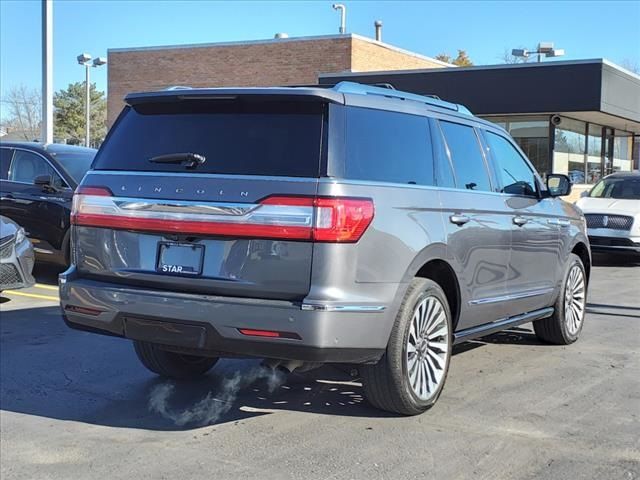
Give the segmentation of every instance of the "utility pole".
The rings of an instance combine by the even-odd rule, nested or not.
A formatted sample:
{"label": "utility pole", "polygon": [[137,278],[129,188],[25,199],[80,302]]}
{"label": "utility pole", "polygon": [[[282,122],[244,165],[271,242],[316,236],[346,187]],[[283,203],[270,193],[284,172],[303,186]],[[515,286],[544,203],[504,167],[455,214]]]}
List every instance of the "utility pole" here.
{"label": "utility pole", "polygon": [[53,54],[53,0],[41,0],[42,32],[42,97],[41,120],[41,141],[44,143],[53,143],[53,70],[52,66]]}

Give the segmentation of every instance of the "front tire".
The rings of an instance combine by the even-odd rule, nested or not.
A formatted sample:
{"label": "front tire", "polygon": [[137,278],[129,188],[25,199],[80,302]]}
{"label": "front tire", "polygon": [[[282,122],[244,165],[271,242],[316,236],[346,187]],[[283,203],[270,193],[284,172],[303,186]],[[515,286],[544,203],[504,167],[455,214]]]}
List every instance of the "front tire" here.
{"label": "front tire", "polygon": [[559,345],[567,345],[576,341],[583,327],[586,309],[587,283],[585,269],[581,259],[576,254],[571,254],[565,273],[560,293],[554,305],[554,312],[551,317],[533,322],[534,331],[539,340]]}
{"label": "front tire", "polygon": [[141,362],[148,370],[161,376],[179,380],[183,380],[194,379],[204,375],[213,367],[218,360],[216,357],[207,357],[181,354],[165,350],[156,344],[140,341],[134,341],[134,346],[136,354]]}
{"label": "front tire", "polygon": [[445,293],[438,284],[429,279],[415,278],[409,287],[398,313],[385,354],[376,365],[363,365],[362,372],[363,385],[366,398],[374,406],[380,409],[404,415],[414,415],[422,413],[435,404],[443,388],[448,371],[452,348],[452,318]]}

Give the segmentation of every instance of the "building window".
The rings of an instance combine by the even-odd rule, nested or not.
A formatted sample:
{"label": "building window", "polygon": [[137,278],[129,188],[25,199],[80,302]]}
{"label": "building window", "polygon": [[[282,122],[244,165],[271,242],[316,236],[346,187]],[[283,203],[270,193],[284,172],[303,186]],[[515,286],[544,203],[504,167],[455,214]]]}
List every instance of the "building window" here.
{"label": "building window", "polygon": [[613,172],[622,171],[631,171],[633,168],[633,137],[631,133],[618,130],[615,130],[613,153]]}
{"label": "building window", "polygon": [[[554,173],[563,173],[568,175],[572,183],[586,183],[585,160],[586,134],[586,123],[566,118],[562,118],[560,126],[556,127],[555,132],[554,154],[553,169]],[[600,157],[598,153],[598,162]]]}
{"label": "building window", "polygon": [[541,116],[537,117],[485,117],[490,121],[504,128],[514,139],[540,174],[544,175],[551,172],[551,164],[549,156],[549,120],[548,116]]}
{"label": "building window", "polygon": [[603,142],[602,143],[603,127],[600,125],[589,123],[588,128],[587,153],[587,181],[582,183],[587,183],[592,184],[597,182],[601,178],[602,168]]}

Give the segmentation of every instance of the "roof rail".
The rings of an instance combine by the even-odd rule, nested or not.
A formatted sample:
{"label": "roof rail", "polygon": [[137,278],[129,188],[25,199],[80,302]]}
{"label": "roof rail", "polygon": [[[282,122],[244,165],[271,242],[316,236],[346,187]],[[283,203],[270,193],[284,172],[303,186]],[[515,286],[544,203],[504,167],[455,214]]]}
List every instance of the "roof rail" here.
{"label": "roof rail", "polygon": [[164,89],[166,91],[187,90],[189,90],[193,89],[193,87],[187,86],[181,86],[177,85],[175,86],[171,86]]}
{"label": "roof rail", "polygon": [[342,81],[335,85],[334,90],[339,93],[348,94],[371,95],[375,95],[414,101],[471,115],[473,114],[464,106],[441,100],[435,96],[425,96],[371,85]]}

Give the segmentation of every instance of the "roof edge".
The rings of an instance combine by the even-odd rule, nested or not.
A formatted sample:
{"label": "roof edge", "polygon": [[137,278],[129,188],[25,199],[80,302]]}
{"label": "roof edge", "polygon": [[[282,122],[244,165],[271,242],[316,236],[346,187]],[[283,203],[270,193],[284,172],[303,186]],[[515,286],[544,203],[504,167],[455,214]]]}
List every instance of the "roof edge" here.
{"label": "roof edge", "polygon": [[262,39],[256,40],[244,40],[224,42],[197,43],[195,44],[182,44],[136,47],[114,48],[108,48],[107,53],[114,53],[144,51],[169,50],[177,49],[233,46],[254,45],[280,43],[287,43],[303,41],[346,39],[354,38],[354,34],[348,33],[346,34],[337,34],[310,36],[281,38]]}
{"label": "roof edge", "polygon": [[[544,68],[552,66],[561,65],[596,64],[606,65],[640,80],[640,76],[608,60],[602,58],[596,59],[586,59],[561,61],[537,62],[514,64],[503,64],[479,65],[468,67],[457,67],[455,71],[469,71],[482,70],[505,69],[536,68]],[[360,76],[391,75],[395,74],[418,73],[441,72],[447,72],[448,70],[437,68],[427,68],[425,69],[384,70],[380,71],[354,72],[330,73],[323,73],[319,74],[319,78],[336,78],[351,76],[355,77]]]}

